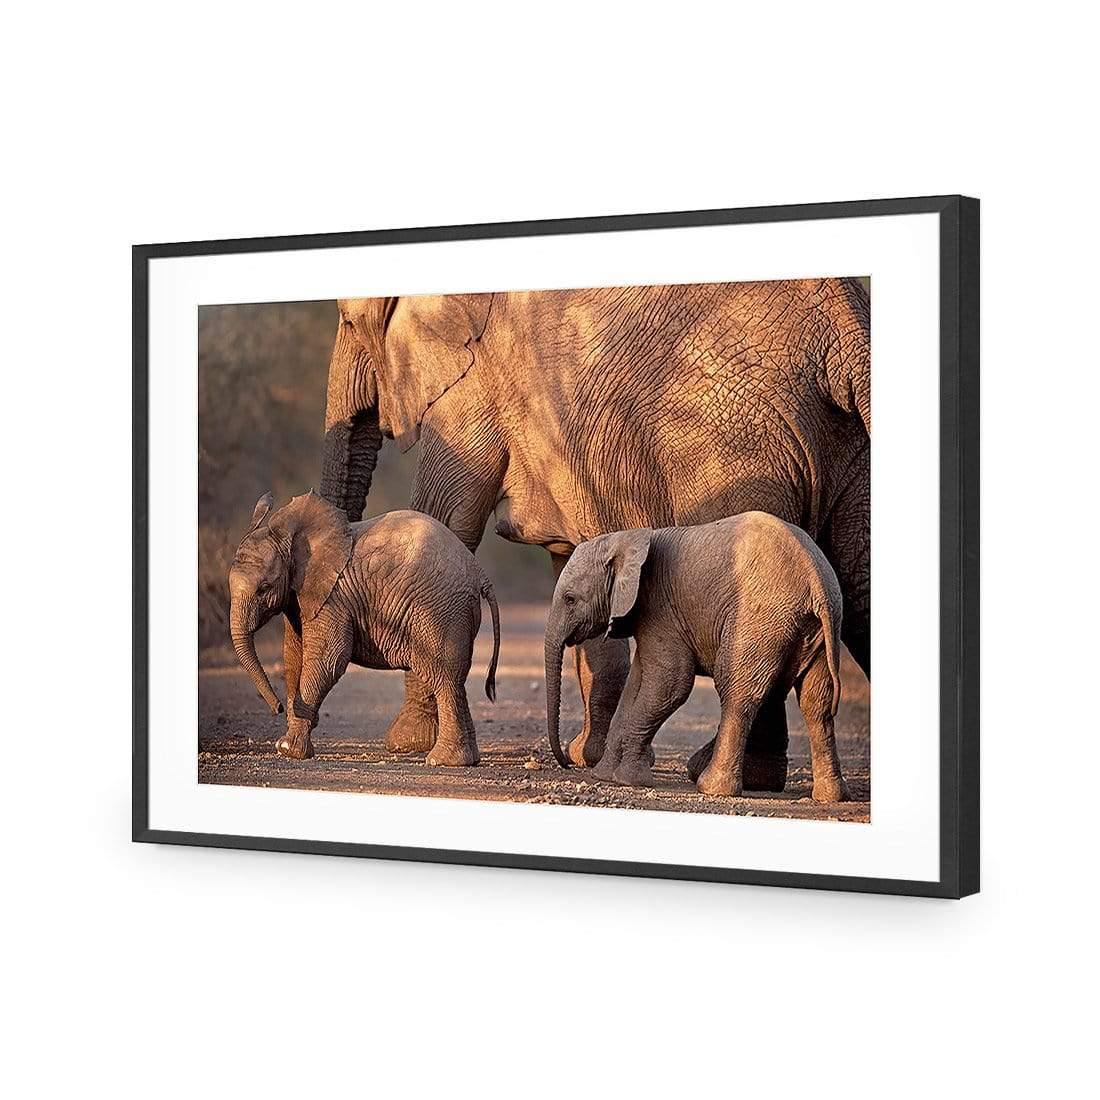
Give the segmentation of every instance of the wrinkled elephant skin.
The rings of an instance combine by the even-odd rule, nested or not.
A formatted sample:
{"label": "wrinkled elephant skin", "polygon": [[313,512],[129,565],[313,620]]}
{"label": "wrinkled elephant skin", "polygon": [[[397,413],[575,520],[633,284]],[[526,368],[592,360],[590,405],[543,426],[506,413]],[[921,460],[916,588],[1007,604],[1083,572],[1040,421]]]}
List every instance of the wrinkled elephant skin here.
{"label": "wrinkled elephant skin", "polygon": [[[583,541],[612,531],[697,524],[755,509],[798,525],[820,546],[839,578],[845,604],[844,637],[855,659],[870,673],[870,426],[869,297],[855,279],[772,282],[343,300],[329,372],[322,494],[357,520],[362,511],[382,439],[422,445],[410,506],[444,522],[473,550],[495,509],[498,534],[514,541],[545,546],[560,563]],[[571,754],[578,763],[598,760],[627,669],[623,642],[586,642],[579,659],[586,722]],[[744,782],[781,790],[786,776],[786,725],[782,701],[766,700],[750,735]],[[424,747],[436,737],[436,718],[424,687],[409,676],[405,706],[392,727],[392,746]]]}
{"label": "wrinkled elephant skin", "polygon": [[485,598],[492,616],[494,646],[485,686],[488,697],[494,700],[500,629],[498,608],[492,587],[470,552],[450,530],[427,515],[410,511],[391,512],[361,523],[349,524],[343,511],[311,492],[272,513],[270,493],[259,501],[229,573],[233,642],[242,666],[273,711],[282,709],[256,654],[254,636],[259,627],[281,611],[285,616],[284,649],[287,701],[287,731],[275,741],[278,754],[303,761],[313,755],[311,733],[318,723],[322,702],[350,663],[373,669],[403,669],[424,688],[439,734],[425,748],[428,764],[460,767],[478,764],[479,754],[465,689],[475,639],[481,623],[480,602]]}
{"label": "wrinkled elephant skin", "polygon": [[627,682],[611,723],[605,751],[593,774],[599,780],[633,786],[652,786],[652,742],[664,721],[689,698],[698,671],[712,676],[721,704],[721,717],[713,751],[695,779],[703,794],[737,796],[745,789],[745,756],[749,733],[759,709],[770,695],[784,698],[794,687],[810,734],[814,800],[831,802],[848,800],[835,743],[834,722],[841,691],[839,655],[842,600],[836,575],[822,553],[803,531],[762,512],[751,512],[705,525],[658,530],[638,529],[601,536],[578,547],[558,578],[546,629],[547,727],[551,748],[560,763],[566,764],[559,742],[561,665],[564,647],[604,634],[635,637],[636,647]]}

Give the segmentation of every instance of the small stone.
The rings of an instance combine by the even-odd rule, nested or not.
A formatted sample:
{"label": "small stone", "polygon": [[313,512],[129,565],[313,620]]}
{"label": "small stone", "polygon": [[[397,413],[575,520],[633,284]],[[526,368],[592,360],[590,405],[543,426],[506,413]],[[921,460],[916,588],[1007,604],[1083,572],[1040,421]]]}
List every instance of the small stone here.
{"label": "small stone", "polygon": [[527,770],[541,770],[542,766],[535,758],[529,758],[524,762],[523,767]]}
{"label": "small stone", "polygon": [[529,689],[531,692],[535,692],[539,689],[540,685],[538,681],[530,681],[529,685]]}

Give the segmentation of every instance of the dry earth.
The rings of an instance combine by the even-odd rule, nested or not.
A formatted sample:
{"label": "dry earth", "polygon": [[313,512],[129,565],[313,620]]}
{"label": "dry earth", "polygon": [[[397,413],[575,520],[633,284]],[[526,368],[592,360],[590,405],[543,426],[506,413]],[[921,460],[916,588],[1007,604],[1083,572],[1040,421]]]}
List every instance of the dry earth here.
{"label": "dry earth", "polygon": [[[229,654],[207,655],[207,666],[200,669],[198,779],[205,783],[473,799],[867,822],[870,812],[869,684],[846,653],[843,667],[844,689],[836,726],[841,762],[854,801],[840,804],[813,803],[807,733],[792,695],[787,704],[791,739],[788,784],[783,794],[734,798],[701,795],[689,781],[684,764],[691,752],[713,735],[719,715],[712,681],[700,677],[687,703],[666,723],[656,739],[655,789],[632,789],[592,781],[589,771],[559,769],[546,744],[542,644],[546,608],[541,605],[506,605],[501,608],[502,640],[496,704],[488,703],[482,686],[492,643],[485,613],[467,689],[483,761],[474,769],[427,769],[421,757],[389,754],[382,739],[403,698],[403,674],[351,668],[326,699],[313,739],[316,757],[300,763],[277,757],[272,744],[285,719],[270,714]],[[562,702],[563,739],[578,729],[583,712],[568,650]],[[276,648],[261,654],[273,679],[283,671]]]}

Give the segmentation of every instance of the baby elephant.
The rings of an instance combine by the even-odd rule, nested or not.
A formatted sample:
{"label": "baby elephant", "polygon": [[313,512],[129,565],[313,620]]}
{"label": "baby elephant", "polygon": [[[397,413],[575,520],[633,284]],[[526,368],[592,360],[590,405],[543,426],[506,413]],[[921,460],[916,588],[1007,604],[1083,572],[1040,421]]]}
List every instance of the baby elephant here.
{"label": "baby elephant", "polygon": [[479,752],[464,687],[481,618],[480,601],[484,596],[492,615],[494,645],[485,688],[490,701],[495,699],[495,677],[499,647],[499,613],[492,586],[467,548],[446,526],[419,512],[397,510],[351,526],[342,511],[310,491],[273,513],[271,493],[260,499],[229,573],[231,635],[236,655],[259,692],[276,714],[283,710],[256,655],[254,632],[280,611],[287,617],[284,639],[288,718],[286,734],[275,743],[278,753],[298,760],[312,756],[311,735],[324,699],[350,663],[370,668],[411,670],[431,688],[439,718],[437,741],[426,758],[429,765],[465,766],[478,764]]}
{"label": "baby elephant", "polygon": [[696,673],[712,675],[721,703],[721,719],[712,755],[697,778],[698,789],[706,794],[740,795],[746,740],[757,711],[774,687],[795,688],[810,734],[814,800],[839,802],[848,798],[836,751],[833,721],[841,693],[838,667],[842,601],[836,574],[816,545],[803,531],[763,512],[749,512],[703,526],[616,532],[580,544],[558,578],[547,628],[545,648],[549,742],[560,764],[568,766],[559,744],[561,666],[564,647],[601,635],[636,638],[635,654],[595,777],[630,785],[651,784],[652,741],[663,722],[689,697]]}

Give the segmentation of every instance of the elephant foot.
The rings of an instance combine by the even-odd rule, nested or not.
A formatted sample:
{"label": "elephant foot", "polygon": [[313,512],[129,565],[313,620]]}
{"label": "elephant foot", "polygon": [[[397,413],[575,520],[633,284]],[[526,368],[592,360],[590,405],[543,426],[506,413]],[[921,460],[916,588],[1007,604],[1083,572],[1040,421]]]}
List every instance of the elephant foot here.
{"label": "elephant foot", "polygon": [[565,752],[570,760],[576,767],[593,767],[598,764],[603,755],[607,735],[596,735],[586,727],[570,742]]}
{"label": "elephant foot", "polygon": [[651,787],[653,783],[652,768],[643,757],[622,761],[614,771],[612,781],[620,785],[635,787]]}
{"label": "elephant foot", "polygon": [[819,802],[844,802],[850,800],[850,795],[844,779],[839,776],[814,780],[812,791],[813,800]]}
{"label": "elephant foot", "polygon": [[[598,773],[598,767],[605,755],[606,735],[598,738],[583,731],[569,743],[565,750],[568,758],[575,766],[596,768],[595,777],[611,780],[611,771],[601,777]],[[651,744],[643,751],[643,757],[652,768],[655,762],[655,753]]]}
{"label": "elephant foot", "polygon": [[[746,751],[743,766],[743,788],[747,791],[757,791],[780,792],[785,788],[788,766],[787,754],[765,754]],[[686,763],[688,774],[692,782],[697,783],[709,765],[712,757],[715,743],[713,739],[693,754]]]}
{"label": "elephant foot", "polygon": [[312,758],[315,754],[308,730],[303,734],[297,734],[289,733],[277,739],[275,746],[277,754],[290,759],[301,760]]}
{"label": "elephant foot", "polygon": [[712,740],[695,752],[689,759],[686,765],[688,774],[692,783],[696,783],[709,764],[713,753],[714,741]]}
{"label": "elephant foot", "polygon": [[786,783],[788,766],[787,755],[769,755],[745,752],[743,768],[743,786],[745,790],[756,791],[783,792]]}
{"label": "elephant foot", "polygon": [[712,763],[706,767],[696,782],[697,789],[704,794],[710,795],[741,796],[743,789],[743,783],[735,780],[731,772],[718,769]]}
{"label": "elephant foot", "polygon": [[435,743],[438,732],[438,719],[435,714],[427,714],[406,704],[391,724],[385,735],[385,746],[392,753],[420,753],[430,751]]}
{"label": "elephant foot", "polygon": [[594,767],[592,771],[592,778],[597,781],[610,783],[614,781],[614,774],[619,762],[616,754],[612,752],[606,751],[601,759]]}
{"label": "elephant foot", "polygon": [[480,753],[474,743],[452,744],[437,742],[428,755],[425,762],[428,766],[459,767],[468,767],[478,765],[480,758]]}

